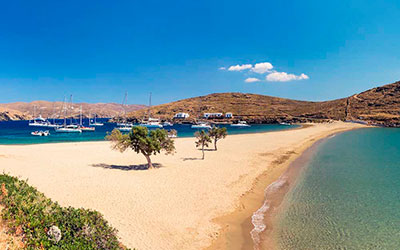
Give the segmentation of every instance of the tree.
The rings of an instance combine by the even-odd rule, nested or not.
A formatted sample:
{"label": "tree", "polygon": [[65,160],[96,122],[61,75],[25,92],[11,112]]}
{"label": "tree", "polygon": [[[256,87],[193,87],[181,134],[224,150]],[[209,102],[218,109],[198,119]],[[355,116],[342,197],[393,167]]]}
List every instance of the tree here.
{"label": "tree", "polygon": [[214,141],[214,147],[216,151],[217,149],[217,141],[220,139],[224,139],[227,135],[227,129],[224,127],[219,128],[219,127],[214,126],[208,131],[209,135]]}
{"label": "tree", "polygon": [[196,147],[201,147],[202,153],[202,159],[204,160],[205,155],[204,154],[204,147],[208,147],[208,143],[212,142],[211,141],[211,138],[209,136],[204,130],[200,130],[195,133],[195,135],[197,139],[196,143],[195,141]]}
{"label": "tree", "polygon": [[137,153],[140,153],[144,155],[146,159],[148,164],[148,169],[153,167],[150,157],[151,155],[155,155],[165,150],[166,154],[171,154],[175,152],[174,140],[168,138],[168,134],[166,130],[162,129],[153,130],[149,132],[146,127],[137,126],[133,127],[129,134],[122,134],[118,129],[114,129],[110,134],[105,137],[113,143],[112,148],[121,152],[123,152],[130,148]]}

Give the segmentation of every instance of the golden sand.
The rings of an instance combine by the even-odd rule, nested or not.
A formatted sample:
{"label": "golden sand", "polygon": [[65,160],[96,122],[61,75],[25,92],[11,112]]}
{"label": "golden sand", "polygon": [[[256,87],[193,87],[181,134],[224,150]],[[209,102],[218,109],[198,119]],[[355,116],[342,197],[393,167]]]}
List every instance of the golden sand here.
{"label": "golden sand", "polygon": [[[336,123],[314,125],[298,129],[265,133],[228,136],[226,139],[219,141],[218,151],[207,151],[205,160],[201,160],[201,152],[195,148],[194,138],[181,138],[175,140],[177,153],[172,156],[158,155],[152,157],[153,162],[161,165],[158,169],[140,170],[146,161],[144,157],[133,152],[120,153],[111,150],[109,142],[90,142],[11,146],[0,146],[0,170],[25,179],[45,195],[64,206],[84,207],[100,211],[111,224],[118,229],[122,242],[129,247],[141,249],[202,249],[211,246],[215,249],[240,247],[245,240],[241,226],[262,203],[264,188],[280,176],[285,170],[289,163],[317,140],[337,132],[363,127],[357,124],[334,122]],[[243,211],[242,215],[230,216],[236,211]]]}

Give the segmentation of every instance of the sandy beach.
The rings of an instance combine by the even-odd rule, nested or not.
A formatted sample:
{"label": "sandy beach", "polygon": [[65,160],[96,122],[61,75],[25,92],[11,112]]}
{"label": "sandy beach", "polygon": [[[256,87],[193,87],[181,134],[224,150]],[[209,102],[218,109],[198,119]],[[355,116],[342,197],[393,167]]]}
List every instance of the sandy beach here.
{"label": "sandy beach", "polygon": [[153,162],[162,165],[157,169],[142,170],[145,158],[132,152],[121,153],[110,150],[110,142],[90,142],[11,146],[0,146],[0,170],[23,179],[50,198],[64,206],[84,207],[100,211],[111,224],[118,229],[121,240],[128,247],[142,249],[240,249],[246,242],[242,225],[263,203],[263,190],[281,175],[292,161],[317,140],[338,132],[363,127],[359,124],[335,122],[334,123],[316,124],[297,129],[265,133],[229,136],[218,143],[218,151],[207,151],[205,160],[200,160],[201,152],[194,147],[195,138],[181,138],[175,140],[176,154],[167,156],[163,154],[152,157]]}

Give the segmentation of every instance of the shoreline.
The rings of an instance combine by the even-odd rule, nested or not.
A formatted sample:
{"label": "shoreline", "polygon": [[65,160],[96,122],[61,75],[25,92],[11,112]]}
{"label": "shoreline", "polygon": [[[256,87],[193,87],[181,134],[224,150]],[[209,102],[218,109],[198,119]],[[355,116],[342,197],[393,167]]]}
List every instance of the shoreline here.
{"label": "shoreline", "polygon": [[[219,142],[218,151],[208,150],[205,159],[201,161],[201,150],[195,147],[195,138],[179,138],[175,140],[177,152],[173,155],[158,154],[152,157],[152,161],[161,165],[158,169],[141,170],[146,158],[131,151],[123,153],[111,150],[109,142],[84,142],[28,145],[15,147],[7,146],[0,146],[3,155],[0,159],[1,170],[24,179],[29,179],[28,183],[62,206],[82,207],[99,211],[119,233],[121,240],[127,247],[143,249],[204,249],[211,245],[223,228],[226,232],[232,229],[221,226],[216,219],[231,213],[240,208],[244,215],[242,220],[234,216],[230,218],[238,225],[239,237],[228,238],[228,242],[235,243],[241,239],[245,241],[247,233],[243,233],[242,224],[255,211],[261,207],[263,194],[266,185],[275,181],[285,170],[284,164],[295,158],[301,148],[319,138],[335,132],[364,126],[338,122],[330,124],[314,124],[308,127],[254,134],[241,134],[230,136]],[[253,201],[240,207],[240,199],[244,197],[249,198],[251,193]],[[248,233],[252,230],[251,220],[247,220]],[[252,211],[247,217],[247,211]]]}
{"label": "shoreline", "polygon": [[[49,145],[56,144],[54,145],[63,144],[81,143],[100,142],[107,142],[107,140],[103,138],[104,139],[100,139],[81,141],[58,141],[48,142],[34,143],[28,144],[30,143],[12,144],[1,144],[0,142],[0,146],[20,146],[41,145]],[[295,124],[291,124],[299,127],[294,127],[292,128],[290,127],[278,130],[263,131],[257,132],[241,133],[233,134],[229,134],[229,136],[247,135],[250,134],[263,134],[273,132],[284,131],[291,130],[295,130],[312,126],[312,124],[304,123],[306,124],[297,123]],[[179,137],[173,138],[174,140],[179,139],[191,138],[195,138],[195,136],[186,136],[182,137]],[[276,124],[261,124],[264,125],[278,125]]]}
{"label": "shoreline", "polygon": [[[283,155],[275,161],[277,170],[273,175],[267,170],[265,171],[254,180],[252,188],[240,197],[239,206],[232,212],[216,218],[213,221],[218,224],[221,228],[216,239],[204,250],[229,249],[247,249],[252,250],[257,249],[277,249],[276,243],[272,237],[274,223],[273,220],[278,213],[279,207],[287,192],[293,187],[305,166],[311,159],[320,144],[332,137],[340,133],[366,127],[356,127],[354,128],[340,129],[311,140],[292,152]],[[268,209],[267,218],[261,218],[266,227],[260,232],[260,240],[261,248],[255,244],[251,233],[254,228],[252,219],[254,214],[259,211],[265,213]],[[312,124],[305,124],[305,128],[314,125]],[[268,192],[269,188],[274,189],[275,192]],[[261,211],[265,205],[268,205],[265,211]],[[268,194],[273,196],[266,200]],[[301,129],[304,127],[294,128]],[[269,200],[270,204],[266,204]]]}

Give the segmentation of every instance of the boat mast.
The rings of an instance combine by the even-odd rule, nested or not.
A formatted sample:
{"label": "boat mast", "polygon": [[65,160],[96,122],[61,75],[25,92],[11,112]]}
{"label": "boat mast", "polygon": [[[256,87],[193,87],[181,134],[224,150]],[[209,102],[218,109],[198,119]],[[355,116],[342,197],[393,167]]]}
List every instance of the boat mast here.
{"label": "boat mast", "polygon": [[80,126],[82,126],[82,105],[80,105]]}
{"label": "boat mast", "polygon": [[64,128],[66,126],[66,122],[67,110],[66,97],[64,96],[63,106],[64,114]]}
{"label": "boat mast", "polygon": [[127,123],[126,110],[127,100],[127,96],[128,94],[126,90],[124,97],[124,99],[122,105],[124,112],[124,123]]}
{"label": "boat mast", "polygon": [[148,117],[150,118],[148,118],[150,122],[151,116],[151,104],[152,92],[150,92],[149,99],[149,108]]}

